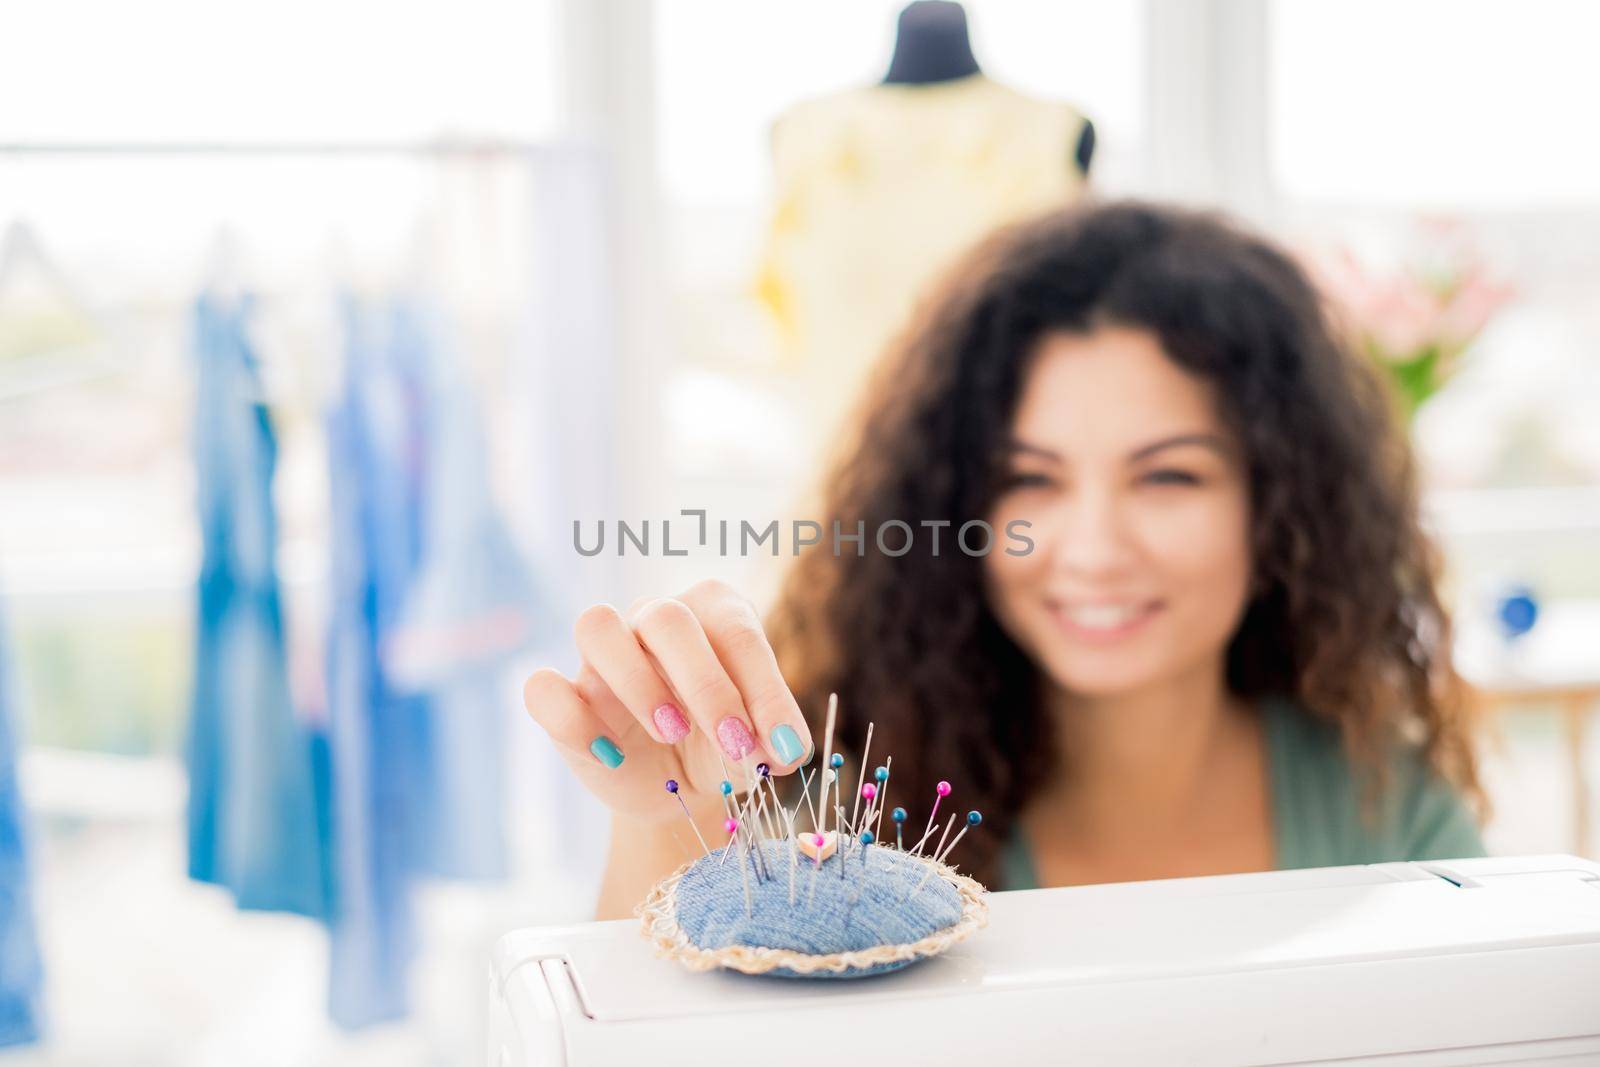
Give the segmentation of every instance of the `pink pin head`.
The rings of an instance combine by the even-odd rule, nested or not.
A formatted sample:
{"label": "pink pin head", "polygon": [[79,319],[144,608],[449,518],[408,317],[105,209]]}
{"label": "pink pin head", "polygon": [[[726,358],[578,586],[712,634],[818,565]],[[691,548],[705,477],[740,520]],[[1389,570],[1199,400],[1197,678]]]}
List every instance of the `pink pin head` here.
{"label": "pink pin head", "polygon": [[816,833],[813,836],[814,843],[819,849],[826,844],[826,838],[824,834]]}
{"label": "pink pin head", "polygon": [[938,796],[943,797],[950,795],[952,788],[948,781],[941,781],[937,783],[936,792]]}
{"label": "pink pin head", "polygon": [[728,818],[724,824],[725,830],[730,834],[736,833],[740,822],[735,818]]}
{"label": "pink pin head", "polygon": [[877,790],[875,785],[870,782],[862,786],[861,794],[863,798],[870,801],[876,796]]}

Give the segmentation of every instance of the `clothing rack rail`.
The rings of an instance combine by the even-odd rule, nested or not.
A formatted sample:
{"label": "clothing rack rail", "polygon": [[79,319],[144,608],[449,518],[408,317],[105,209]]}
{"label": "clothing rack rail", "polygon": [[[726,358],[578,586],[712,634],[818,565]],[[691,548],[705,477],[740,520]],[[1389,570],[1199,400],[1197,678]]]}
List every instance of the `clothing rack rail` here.
{"label": "clothing rack rail", "polygon": [[35,156],[284,156],[317,157],[419,157],[501,158],[535,156],[552,149],[551,141],[443,138],[423,141],[300,141],[296,140],[249,142],[209,141],[81,141],[0,143],[0,157]]}

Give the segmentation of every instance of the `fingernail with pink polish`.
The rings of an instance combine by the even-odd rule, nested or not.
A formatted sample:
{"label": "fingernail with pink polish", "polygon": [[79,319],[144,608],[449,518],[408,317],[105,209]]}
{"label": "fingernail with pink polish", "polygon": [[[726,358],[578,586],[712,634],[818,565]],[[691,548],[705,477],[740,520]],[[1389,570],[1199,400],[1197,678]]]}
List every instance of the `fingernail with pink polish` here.
{"label": "fingernail with pink polish", "polygon": [[673,703],[664,703],[654,710],[652,717],[656,727],[666,743],[675,744],[690,733],[690,725],[681,711]]}
{"label": "fingernail with pink polish", "polygon": [[718,739],[723,749],[731,759],[740,760],[755,749],[755,742],[743,721],[734,716],[727,716],[717,724]]}

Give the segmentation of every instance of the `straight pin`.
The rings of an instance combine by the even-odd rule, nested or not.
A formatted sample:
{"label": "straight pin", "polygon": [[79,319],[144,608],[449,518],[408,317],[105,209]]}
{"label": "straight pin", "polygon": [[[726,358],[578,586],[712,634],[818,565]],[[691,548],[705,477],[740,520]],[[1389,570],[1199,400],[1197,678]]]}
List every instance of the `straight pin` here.
{"label": "straight pin", "polygon": [[808,911],[814,901],[817,880],[819,875],[822,862],[822,851],[824,839],[824,835],[818,833],[815,837],[817,844],[817,850],[814,856],[814,865],[810,883],[807,904]]}
{"label": "straight pin", "polygon": [[784,836],[784,823],[781,815],[782,807],[772,783],[769,766],[762,774],[757,788],[762,792],[762,805],[773,828],[772,833],[773,838],[780,839]]}
{"label": "straight pin", "polygon": [[[725,810],[729,819],[734,818],[734,812],[730,798],[732,790],[732,782],[725,778],[721,783],[720,788]],[[731,840],[728,848],[724,849],[723,854],[719,862],[719,867],[726,863],[728,853],[733,851],[733,844]]]}
{"label": "straight pin", "polygon": [[747,849],[751,853],[750,858],[757,877],[758,883],[764,880],[764,867],[763,858],[755,847],[757,836],[755,829],[751,826],[750,817],[753,812],[753,804],[755,797],[753,793],[748,794],[744,802],[738,809],[737,823],[743,833]]}
{"label": "straight pin", "polygon": [[[940,800],[951,793],[951,787],[948,781],[941,780],[936,785],[936,798],[928,821],[928,825],[922,840],[925,841],[934,825]],[[918,851],[922,842],[918,842]]]}
{"label": "straight pin", "polygon": [[[848,840],[842,832],[839,837],[838,856],[840,861],[839,866],[841,881],[844,875],[845,860],[847,853]],[[837,815],[842,825],[844,816],[842,804],[837,806]]]}
{"label": "straight pin", "polygon": [[967,823],[945,849],[935,857],[935,862],[944,863],[967,830],[982,823],[982,814],[974,809],[967,814]]}
{"label": "straight pin", "polygon": [[[744,859],[741,854],[738,864],[744,889],[747,912],[747,918],[751,916],[753,911],[753,904],[748,874],[745,870]],[[739,828],[739,822],[737,818],[731,817],[724,822],[725,829],[734,840],[729,847],[731,851],[737,843],[737,832]]]}
{"label": "straight pin", "polygon": [[874,723],[870,722],[864,748],[861,759],[861,764],[858,774],[858,781],[855,799],[853,804],[851,820],[853,833],[857,832],[857,828],[861,825],[858,821],[863,784],[867,767],[869,765],[870,751],[874,729]]}
{"label": "straight pin", "polygon": [[832,765],[832,741],[837,711],[837,693],[830,693],[825,725],[824,761],[819,770],[819,792],[817,800],[817,808],[814,813],[818,820],[815,829],[817,833],[824,833],[826,820],[822,817],[827,812],[825,799],[826,777],[823,772]]}
{"label": "straight pin", "polygon": [[[800,773],[802,784],[802,793],[806,803],[813,815],[814,825],[817,823],[817,814],[816,809],[812,802],[809,790],[810,786],[810,778],[805,768],[801,768]],[[798,804],[796,808],[798,814]]]}
{"label": "straight pin", "polygon": [[759,864],[762,881],[769,880],[773,877],[761,846],[765,833],[760,821],[759,802],[762,796],[753,789],[747,796],[745,807],[747,814],[743,820],[746,831],[749,835],[756,862]]}
{"label": "straight pin", "polygon": [[[932,863],[942,863],[968,829],[981,824],[982,818],[980,811],[973,810],[967,814],[967,824],[951,843],[948,848],[937,854]],[[906,898],[908,900],[917,893],[936,868],[931,863],[923,877],[917,884]]]}
{"label": "straight pin", "polygon": [[947,822],[943,833],[936,849],[932,851],[931,856],[936,857],[943,849],[957,815],[956,813],[952,812]]}
{"label": "straight pin", "polygon": [[794,907],[795,881],[795,874],[798,862],[798,840],[795,833],[794,824],[795,818],[798,814],[798,806],[791,812],[783,807],[780,802],[779,808],[785,816],[788,839],[791,846],[791,864],[789,870],[789,887],[788,902],[790,907]]}
{"label": "straight pin", "polygon": [[770,770],[769,766],[765,762],[757,764],[756,776],[751,779],[753,792],[758,796],[757,812],[763,834],[769,837],[778,837],[772,826],[769,814],[766,809],[766,791],[762,788],[762,784]]}
{"label": "straight pin", "polygon": [[875,784],[869,782],[861,787],[860,797],[868,802],[860,823],[861,828],[857,833],[858,838],[864,835],[871,837],[872,833],[870,829],[873,822],[876,804],[877,788]]}
{"label": "straight pin", "polygon": [[[761,815],[764,821],[771,824],[772,830],[767,839],[772,840],[780,840],[782,836],[782,825],[775,810],[768,810],[767,801],[767,792],[762,783],[768,781],[764,774],[756,785],[757,792],[760,797],[760,805]],[[763,862],[767,862],[763,849]]]}
{"label": "straight pin", "polygon": [[931,836],[932,830],[937,829],[937,825],[934,825],[916,842],[911,851],[911,855],[920,855],[921,848]]}
{"label": "straight pin", "polygon": [[[825,723],[824,759],[817,777],[819,789],[816,808],[813,815],[817,816],[817,840],[822,840],[826,822],[825,816],[827,811],[825,797],[826,781],[826,770],[832,763],[832,742],[837,714],[837,693],[830,693]],[[814,901],[817,877],[820,871],[821,862],[819,850],[812,876],[807,905],[808,910]]]}
{"label": "straight pin", "polygon": [[[927,868],[923,877],[911,891],[903,898],[903,902],[909,901],[927,880],[930,875],[937,869],[931,855],[928,859]],[[944,836],[947,837],[956,817],[955,813],[952,813],[945,827]],[[942,848],[944,838],[942,837],[940,843]]]}
{"label": "straight pin", "polygon": [[844,757],[839,753],[834,753],[830,760],[831,773],[834,790],[835,809],[842,823],[842,805],[840,797],[840,772],[844,763]]}
{"label": "straight pin", "polygon": [[878,767],[874,775],[877,788],[877,823],[872,827],[875,837],[881,836],[881,820],[886,802],[888,785],[890,777],[892,764],[892,755],[886,759],[886,765]]}
{"label": "straight pin", "polygon": [[798,815],[798,804],[792,813],[781,801],[775,783],[769,773],[764,779],[776,813],[775,820],[780,830],[786,830],[788,837],[797,852],[797,844],[794,839],[794,820]]}
{"label": "straight pin", "polygon": [[666,790],[677,798],[684,813],[705,853],[709,857],[711,852],[697,826],[682,797],[679,793],[679,784],[676,780],[668,779],[665,784]]}

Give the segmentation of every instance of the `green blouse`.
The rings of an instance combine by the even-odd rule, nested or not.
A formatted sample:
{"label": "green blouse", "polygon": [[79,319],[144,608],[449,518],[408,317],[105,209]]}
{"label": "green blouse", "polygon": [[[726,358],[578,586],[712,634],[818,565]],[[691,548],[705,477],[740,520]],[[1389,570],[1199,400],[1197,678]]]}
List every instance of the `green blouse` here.
{"label": "green blouse", "polygon": [[[1277,869],[1351,865],[1404,860],[1474,857],[1487,855],[1474,819],[1453,787],[1430,771],[1414,749],[1398,753],[1393,763],[1394,771],[1375,828],[1369,829],[1360,819],[1358,782],[1343,751],[1337,726],[1312,717],[1290,701],[1269,699],[1262,702],[1271,777],[1274,846]],[[1003,850],[1000,863],[1000,890],[1039,888],[1028,845],[1018,831]]]}

